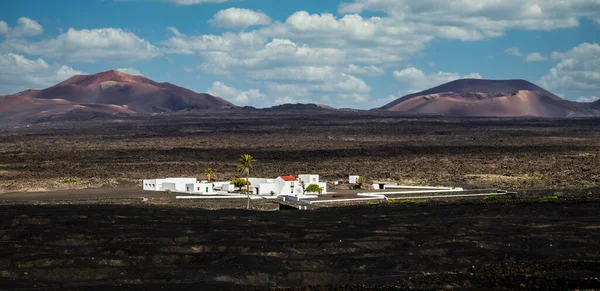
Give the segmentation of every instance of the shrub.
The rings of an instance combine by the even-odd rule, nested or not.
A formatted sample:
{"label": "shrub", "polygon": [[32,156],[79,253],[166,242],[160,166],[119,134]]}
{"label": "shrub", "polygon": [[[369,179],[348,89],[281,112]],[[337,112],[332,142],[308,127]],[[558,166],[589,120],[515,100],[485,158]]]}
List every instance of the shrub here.
{"label": "shrub", "polygon": [[557,196],[545,196],[547,197],[543,197],[540,201],[543,203],[551,203],[558,202],[559,197]]}
{"label": "shrub", "polygon": [[62,183],[67,184],[71,184],[78,183],[78,180],[76,179],[65,179],[67,180],[63,180]]}
{"label": "shrub", "polygon": [[587,194],[588,195],[590,196],[594,194],[592,191],[588,191]]}
{"label": "shrub", "polygon": [[561,197],[563,193],[561,192],[555,192],[550,196],[554,197],[558,197],[557,198]]}
{"label": "shrub", "polygon": [[369,200],[368,205],[378,205],[379,203],[374,201],[370,201]]}
{"label": "shrub", "polygon": [[548,177],[540,173],[535,173],[534,175],[534,179],[535,178],[539,180],[546,180],[547,178]]}
{"label": "shrub", "polygon": [[169,189],[167,189],[163,192],[166,194],[170,194],[173,192]]}
{"label": "shrub", "polygon": [[314,184],[310,184],[305,188],[305,192],[314,193],[321,193],[322,191],[321,187],[318,186],[320,185]]}
{"label": "shrub", "polygon": [[240,194],[247,194],[247,190],[245,189],[240,189]]}
{"label": "shrub", "polygon": [[486,201],[497,201],[498,199],[496,195],[491,195],[486,197],[483,199]]}
{"label": "shrub", "polygon": [[521,157],[525,159],[529,158],[529,155],[527,153],[523,153],[522,155],[521,153]]}
{"label": "shrub", "polygon": [[232,180],[230,184],[234,185],[235,187],[240,188],[240,189],[248,184],[250,184],[248,180],[248,183],[245,179],[241,178],[237,178],[237,179]]}
{"label": "shrub", "polygon": [[386,201],[388,202],[386,203],[393,204],[399,203],[398,200],[394,199],[390,199]]}

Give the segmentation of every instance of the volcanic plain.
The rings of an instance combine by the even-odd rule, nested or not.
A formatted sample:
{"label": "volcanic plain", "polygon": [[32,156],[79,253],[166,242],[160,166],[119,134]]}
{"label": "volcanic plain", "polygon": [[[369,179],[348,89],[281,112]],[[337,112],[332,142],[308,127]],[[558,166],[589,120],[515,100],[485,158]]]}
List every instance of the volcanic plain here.
{"label": "volcanic plain", "polygon": [[[364,175],[368,181],[385,180],[411,185],[438,185],[474,188],[500,188],[519,191],[516,198],[391,203],[356,207],[326,208],[313,211],[256,211],[275,208],[263,201],[253,202],[254,210],[224,209],[210,211],[196,205],[201,202],[154,203],[142,202],[138,194],[126,199],[89,202],[7,201],[0,202],[0,285],[5,289],[24,289],[101,290],[194,289],[363,290],[492,288],[559,289],[600,289],[600,216],[600,135],[598,119],[524,119],[414,117],[379,111],[357,112],[324,111],[272,112],[238,109],[229,111],[200,111],[81,121],[71,120],[44,122],[0,131],[0,196],[31,195],[25,192],[55,191],[100,188],[97,192],[134,193],[143,178],[189,176],[201,178],[205,168],[212,167],[220,180],[235,178],[235,158],[244,153],[252,154],[257,161],[252,176],[265,177],[313,172],[330,181],[343,180],[350,174]],[[242,208],[241,203],[218,208]],[[157,193],[157,202],[169,195]],[[561,198],[543,200],[554,193]]]}

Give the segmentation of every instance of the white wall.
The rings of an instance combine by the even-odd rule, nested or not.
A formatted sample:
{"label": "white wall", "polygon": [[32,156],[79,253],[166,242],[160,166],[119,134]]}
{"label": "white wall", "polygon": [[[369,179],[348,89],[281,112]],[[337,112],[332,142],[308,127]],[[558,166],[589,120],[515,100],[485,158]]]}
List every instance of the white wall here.
{"label": "white wall", "polygon": [[160,189],[160,185],[158,184],[156,179],[152,179],[150,180],[143,180],[143,190],[150,191],[157,191]]}
{"label": "white wall", "polygon": [[274,183],[263,183],[258,185],[259,190],[258,194],[261,195],[270,195],[272,190],[275,194],[275,195],[279,194],[279,189],[278,184]]}
{"label": "white wall", "polygon": [[319,175],[311,174],[302,174],[298,176],[299,180],[304,181],[305,185],[316,184],[320,183],[319,179]]}
{"label": "white wall", "polygon": [[186,188],[186,184],[196,183],[196,178],[167,178],[165,179],[151,179],[143,180],[143,190],[154,191],[163,191],[168,190],[181,192],[185,192]]}
{"label": "white wall", "polygon": [[193,184],[186,184],[186,192],[190,193],[201,194],[210,194],[214,193],[214,185],[211,183],[195,183]]}

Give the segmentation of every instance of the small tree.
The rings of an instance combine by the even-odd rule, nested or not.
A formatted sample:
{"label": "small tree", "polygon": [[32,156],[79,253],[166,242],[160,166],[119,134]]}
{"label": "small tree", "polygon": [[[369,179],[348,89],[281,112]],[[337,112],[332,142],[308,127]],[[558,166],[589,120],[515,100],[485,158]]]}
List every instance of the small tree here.
{"label": "small tree", "polygon": [[251,208],[250,207],[250,196],[249,191],[250,193],[249,186],[250,184],[248,180],[249,178],[250,172],[253,167],[253,163],[255,162],[254,157],[248,154],[243,154],[238,160],[237,168],[239,173],[246,176],[246,180],[247,184],[246,183],[247,190],[246,188],[247,196],[247,209]]}
{"label": "small tree", "polygon": [[215,177],[214,172],[212,168],[207,168],[204,172],[205,175],[209,183],[212,183],[214,178]]}
{"label": "small tree", "polygon": [[233,185],[241,191],[243,186],[249,185],[249,181],[248,183],[244,178],[239,178],[232,180],[230,184],[232,184]]}
{"label": "small tree", "polygon": [[355,186],[357,189],[361,189],[363,186],[365,182],[365,180],[363,176],[359,176],[359,177],[356,182],[355,185]]}
{"label": "small tree", "polygon": [[305,192],[316,193],[317,193],[321,194],[322,190],[322,188],[318,186],[320,185],[314,184],[310,184],[310,185],[306,187]]}

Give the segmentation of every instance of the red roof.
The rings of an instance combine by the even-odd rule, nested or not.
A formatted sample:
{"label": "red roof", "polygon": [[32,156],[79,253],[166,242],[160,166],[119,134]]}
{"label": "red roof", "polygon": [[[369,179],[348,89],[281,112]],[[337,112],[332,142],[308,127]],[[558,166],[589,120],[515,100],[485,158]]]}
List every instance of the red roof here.
{"label": "red roof", "polygon": [[295,177],[291,176],[280,176],[280,178],[281,178],[285,181],[296,181],[297,179]]}

